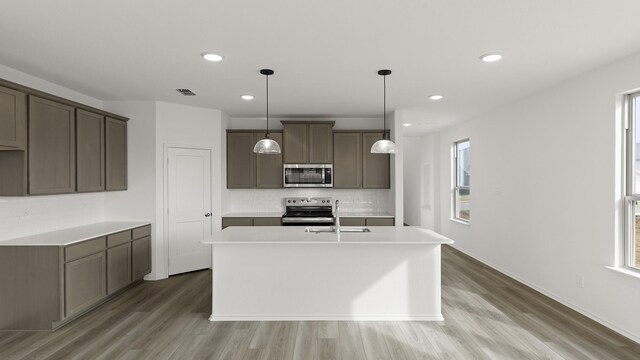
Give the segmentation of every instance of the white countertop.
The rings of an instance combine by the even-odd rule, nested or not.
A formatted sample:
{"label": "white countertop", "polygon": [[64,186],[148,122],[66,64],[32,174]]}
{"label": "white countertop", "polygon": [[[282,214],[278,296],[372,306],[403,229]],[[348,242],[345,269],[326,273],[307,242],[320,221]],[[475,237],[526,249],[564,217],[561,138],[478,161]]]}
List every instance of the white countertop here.
{"label": "white countertop", "polygon": [[[395,216],[386,212],[368,212],[341,212],[339,217],[352,218],[392,218]],[[222,217],[240,217],[238,218],[247,217],[270,217],[277,218],[282,217],[284,212],[230,212],[222,215]]]}
{"label": "white countertop", "polygon": [[0,241],[0,246],[64,246],[102,236],[150,224],[147,222],[102,222],[82,226],[44,233],[23,237]]}
{"label": "white countertop", "polygon": [[386,226],[378,227],[374,226],[368,227],[371,231],[367,233],[342,233],[338,236],[334,233],[304,233],[304,227],[278,227],[258,226],[256,227],[229,227],[213,234],[211,238],[203,240],[203,244],[223,245],[234,244],[335,244],[343,243],[352,244],[423,244],[428,245],[453,244],[452,240],[426,228],[411,226],[396,227]]}

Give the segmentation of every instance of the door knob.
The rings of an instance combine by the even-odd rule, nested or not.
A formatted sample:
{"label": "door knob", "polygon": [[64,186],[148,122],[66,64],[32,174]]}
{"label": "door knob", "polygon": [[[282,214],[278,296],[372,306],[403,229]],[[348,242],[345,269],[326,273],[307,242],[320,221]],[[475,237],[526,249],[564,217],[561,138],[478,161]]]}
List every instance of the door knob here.
{"label": "door knob", "polygon": [[203,216],[208,217],[212,216],[212,213],[210,212],[206,213],[204,213],[206,214]]}

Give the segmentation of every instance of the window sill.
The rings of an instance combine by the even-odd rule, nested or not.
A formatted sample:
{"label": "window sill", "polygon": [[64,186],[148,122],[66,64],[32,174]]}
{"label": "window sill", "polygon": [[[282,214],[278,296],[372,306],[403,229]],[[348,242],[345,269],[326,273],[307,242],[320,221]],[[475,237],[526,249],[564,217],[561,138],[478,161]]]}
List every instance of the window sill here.
{"label": "window sill", "polygon": [[464,225],[469,226],[470,226],[470,222],[468,221],[464,221],[459,219],[453,218],[449,218],[450,221]]}
{"label": "window sill", "polygon": [[622,274],[640,279],[640,270],[635,270],[628,268],[624,267],[620,267],[606,266],[607,269],[617,272]]}

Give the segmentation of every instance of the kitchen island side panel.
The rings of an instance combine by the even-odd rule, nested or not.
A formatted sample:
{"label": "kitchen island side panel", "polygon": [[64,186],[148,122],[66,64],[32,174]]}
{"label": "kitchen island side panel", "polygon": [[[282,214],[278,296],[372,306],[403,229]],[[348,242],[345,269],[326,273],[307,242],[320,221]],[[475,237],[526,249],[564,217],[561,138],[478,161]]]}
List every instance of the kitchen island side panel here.
{"label": "kitchen island side panel", "polygon": [[213,246],[214,267],[213,272],[212,321],[234,320],[442,320],[441,305],[440,244],[418,244],[412,245],[339,243],[290,244],[226,244]]}

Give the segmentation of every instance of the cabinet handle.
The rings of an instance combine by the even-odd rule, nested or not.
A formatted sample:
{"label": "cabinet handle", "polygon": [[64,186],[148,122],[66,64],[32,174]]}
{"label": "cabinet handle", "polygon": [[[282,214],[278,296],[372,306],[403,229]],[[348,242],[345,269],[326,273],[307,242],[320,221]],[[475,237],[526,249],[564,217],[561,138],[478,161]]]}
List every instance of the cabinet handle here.
{"label": "cabinet handle", "polygon": [[206,214],[203,216],[208,217],[212,216],[212,213],[210,212],[206,213],[204,213]]}

